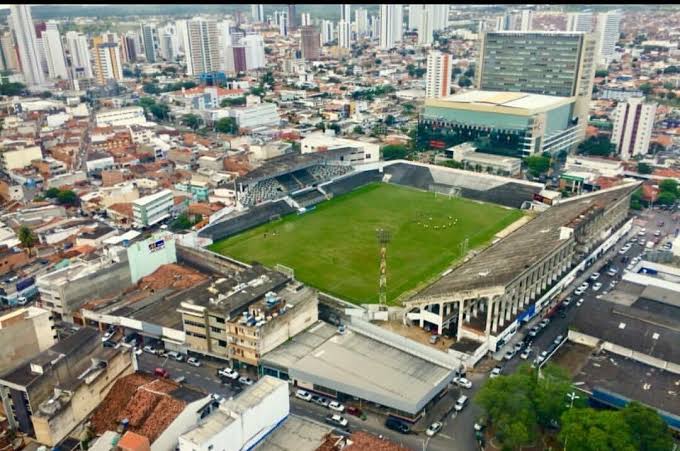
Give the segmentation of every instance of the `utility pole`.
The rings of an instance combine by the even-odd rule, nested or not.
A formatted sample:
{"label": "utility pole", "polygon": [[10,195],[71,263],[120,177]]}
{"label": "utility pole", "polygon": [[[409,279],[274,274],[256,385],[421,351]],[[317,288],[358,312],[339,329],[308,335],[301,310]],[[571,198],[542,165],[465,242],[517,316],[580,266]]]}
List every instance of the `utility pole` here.
{"label": "utility pole", "polygon": [[387,245],[391,239],[390,232],[383,229],[376,229],[376,237],[380,246],[380,256],[379,279],[379,304],[381,309],[384,310],[387,308],[386,303],[386,287],[387,283],[386,268],[387,264],[386,257]]}

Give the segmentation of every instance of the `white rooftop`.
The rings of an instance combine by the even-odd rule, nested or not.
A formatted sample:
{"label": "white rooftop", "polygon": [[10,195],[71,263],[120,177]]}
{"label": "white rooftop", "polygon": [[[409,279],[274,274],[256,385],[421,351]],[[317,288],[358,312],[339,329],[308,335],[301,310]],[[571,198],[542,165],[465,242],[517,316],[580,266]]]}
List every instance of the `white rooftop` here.
{"label": "white rooftop", "polygon": [[565,98],[561,97],[528,93],[496,91],[489,91],[472,90],[438,99],[438,101],[477,104],[485,104],[491,106],[505,107],[532,110],[558,106],[565,102]]}

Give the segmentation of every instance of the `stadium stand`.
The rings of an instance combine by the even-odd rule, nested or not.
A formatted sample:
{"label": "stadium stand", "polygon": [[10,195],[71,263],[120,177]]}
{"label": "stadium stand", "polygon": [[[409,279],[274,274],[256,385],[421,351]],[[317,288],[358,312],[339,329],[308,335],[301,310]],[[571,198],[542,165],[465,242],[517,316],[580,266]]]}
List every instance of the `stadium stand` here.
{"label": "stadium stand", "polygon": [[276,177],[276,181],[283,186],[284,192],[290,192],[295,191],[302,188],[292,175],[293,174],[286,174]]}
{"label": "stadium stand", "polygon": [[399,163],[384,167],[384,173],[391,174],[390,183],[392,183],[419,188],[424,190],[428,189],[430,185],[434,184],[434,180],[429,169],[430,168],[400,163]]}
{"label": "stadium stand", "polygon": [[326,199],[325,195],[315,188],[311,190],[296,194],[291,196],[301,207],[307,207],[318,204]]}
{"label": "stadium stand", "polygon": [[243,206],[250,206],[271,200],[275,200],[285,196],[287,191],[275,178],[260,181],[251,186],[241,194],[240,200]]}
{"label": "stadium stand", "polygon": [[539,193],[542,189],[517,183],[510,182],[484,191],[461,188],[461,196],[466,198],[493,203],[514,208],[520,208],[525,201],[531,201],[534,193]]}
{"label": "stadium stand", "polygon": [[296,210],[283,200],[272,202],[249,208],[245,213],[241,212],[227,216],[224,220],[206,227],[198,232],[198,236],[212,239],[214,241],[222,239],[242,232],[246,230],[267,222],[278,215],[282,217],[295,211]]}
{"label": "stadium stand", "polygon": [[334,195],[339,195],[347,193],[355,189],[371,182],[377,182],[382,180],[382,176],[378,170],[363,171],[331,182],[329,184],[323,185],[323,189],[327,192],[331,193]]}
{"label": "stadium stand", "polygon": [[293,172],[291,175],[297,182],[300,186],[300,187],[311,186],[319,182],[311,175],[307,169],[303,169]]}
{"label": "stadium stand", "polygon": [[330,165],[317,165],[312,167],[308,168],[308,172],[318,181],[326,181],[336,177],[339,177],[348,173],[354,169],[350,166]]}

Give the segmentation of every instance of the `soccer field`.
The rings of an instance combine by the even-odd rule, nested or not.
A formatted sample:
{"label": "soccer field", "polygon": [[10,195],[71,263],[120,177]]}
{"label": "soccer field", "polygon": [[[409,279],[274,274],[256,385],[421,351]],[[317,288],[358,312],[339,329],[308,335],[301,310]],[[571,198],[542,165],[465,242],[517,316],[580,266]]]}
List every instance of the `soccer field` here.
{"label": "soccer field", "polygon": [[217,242],[210,246],[211,250],[249,263],[256,261],[271,267],[279,263],[294,268],[296,278],[320,290],[355,303],[378,303],[379,247],[376,236],[376,229],[383,228],[390,231],[391,239],[387,251],[387,301],[391,304],[403,293],[417,287],[445,269],[460,256],[460,244],[467,236],[470,250],[489,241],[495,234],[521,217],[522,211],[460,198],[452,198],[401,186],[382,183],[373,183],[345,195],[336,197],[317,206],[315,210],[301,215],[293,214]]}

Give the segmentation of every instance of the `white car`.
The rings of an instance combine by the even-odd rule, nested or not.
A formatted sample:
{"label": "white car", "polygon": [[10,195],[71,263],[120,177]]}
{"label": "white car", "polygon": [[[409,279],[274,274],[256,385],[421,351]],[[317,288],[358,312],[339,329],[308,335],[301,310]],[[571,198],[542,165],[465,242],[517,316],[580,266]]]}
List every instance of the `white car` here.
{"label": "white car", "polygon": [[237,380],[239,377],[239,373],[231,368],[227,367],[226,368],[219,370],[218,373],[219,376],[228,378],[233,380]]}
{"label": "white car", "polygon": [[583,290],[587,290],[589,287],[589,286],[588,282],[584,282],[578,287]]}
{"label": "white car", "polygon": [[661,236],[661,232],[660,230],[656,230],[656,232],[654,234],[655,237],[657,237]]}
{"label": "white car", "polygon": [[453,382],[460,386],[461,387],[468,389],[472,388],[472,382],[467,379],[463,377],[457,377],[453,379]]}
{"label": "white car", "polygon": [[550,319],[549,318],[545,318],[538,323],[539,327],[544,328],[550,323]]}
{"label": "white car", "polygon": [[578,296],[582,295],[585,291],[586,290],[579,287],[574,292],[574,294]]}
{"label": "white car", "polygon": [[520,355],[520,359],[525,360],[527,360],[529,357],[532,351],[531,348],[526,348]]}
{"label": "white car", "polygon": [[200,367],[201,365],[200,361],[197,358],[191,357],[187,359],[187,363],[192,366],[196,367]]}
{"label": "white car", "polygon": [[514,357],[516,352],[512,349],[507,351],[504,357],[504,359],[509,361],[510,360]]}
{"label": "white car", "polygon": [[592,281],[596,281],[600,276],[600,273],[598,272],[594,272],[590,277],[590,278]]}
{"label": "white car", "polygon": [[491,372],[489,378],[493,378],[497,377],[501,375],[501,368],[497,366],[498,367],[494,367]]}
{"label": "white car", "polygon": [[310,393],[300,389],[296,391],[295,397],[296,397],[305,401],[311,401],[312,397],[312,396]]}
{"label": "white car", "polygon": [[443,426],[441,422],[435,422],[430,425],[426,431],[426,435],[430,437],[434,436],[437,433],[441,430],[442,426]]}
{"label": "white car", "polygon": [[579,307],[583,304],[584,300],[584,298],[581,298],[577,301],[576,306]]}
{"label": "white car", "polygon": [[592,290],[595,291],[599,291],[601,289],[602,285],[602,283],[598,282],[592,286]]}
{"label": "white car", "polygon": [[529,331],[529,336],[534,337],[536,337],[538,334],[540,330],[540,327],[538,326],[533,326]]}
{"label": "white car", "polygon": [[326,421],[331,424],[334,424],[341,427],[347,427],[348,423],[347,419],[340,415],[330,415],[326,417]]}
{"label": "white car", "polygon": [[250,386],[254,384],[254,381],[249,378],[245,376],[241,376],[238,380],[241,384],[245,385]]}
{"label": "white car", "polygon": [[337,412],[344,412],[345,408],[342,404],[336,401],[331,401],[328,406],[331,410],[333,410]]}

